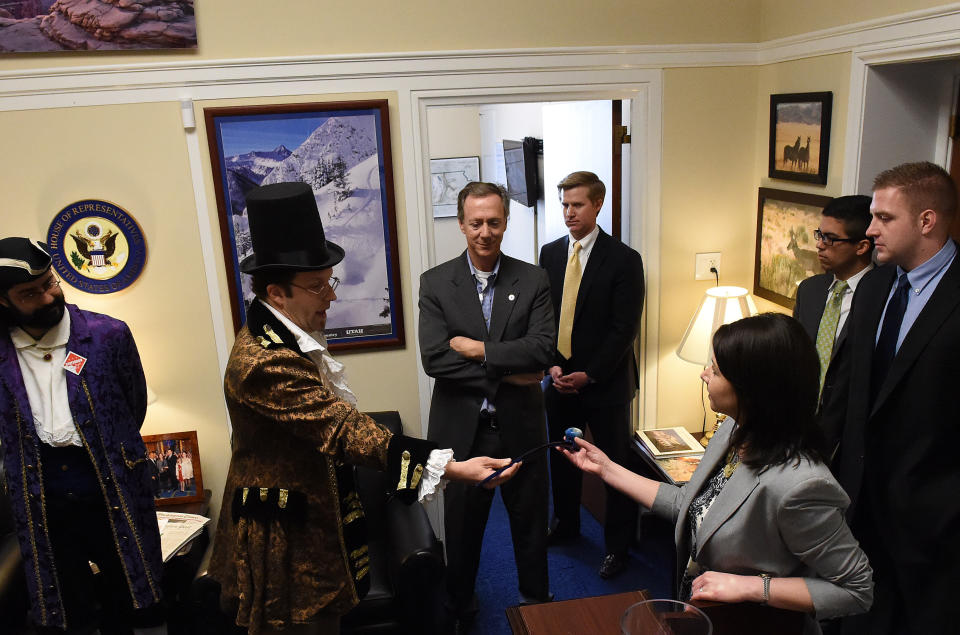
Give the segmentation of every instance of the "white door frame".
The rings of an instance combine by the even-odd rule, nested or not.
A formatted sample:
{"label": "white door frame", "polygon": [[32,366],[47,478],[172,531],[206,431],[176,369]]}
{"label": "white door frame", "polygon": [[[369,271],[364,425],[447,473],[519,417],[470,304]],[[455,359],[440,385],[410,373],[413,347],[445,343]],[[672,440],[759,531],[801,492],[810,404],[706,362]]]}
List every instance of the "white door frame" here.
{"label": "white door frame", "polygon": [[[632,216],[630,236],[624,239],[644,257],[646,280],[646,298],[640,350],[642,374],[639,411],[641,427],[653,427],[656,417],[658,361],[659,356],[660,226],[660,174],[662,139],[662,71],[632,69],[628,71],[565,73],[562,84],[557,83],[555,73],[535,73],[546,77],[525,77],[524,85],[446,88],[410,91],[409,106],[413,152],[406,154],[412,165],[405,164],[405,172],[414,185],[407,194],[409,236],[423,237],[417,241],[410,240],[411,281],[415,298],[419,292],[419,274],[431,267],[434,253],[429,162],[427,112],[431,106],[460,106],[505,103],[619,99],[631,99],[630,127],[632,138],[629,210]],[[427,431],[432,381],[418,364],[418,380],[422,432]],[[419,348],[419,332],[414,338]],[[596,75],[620,75],[600,78]]]}

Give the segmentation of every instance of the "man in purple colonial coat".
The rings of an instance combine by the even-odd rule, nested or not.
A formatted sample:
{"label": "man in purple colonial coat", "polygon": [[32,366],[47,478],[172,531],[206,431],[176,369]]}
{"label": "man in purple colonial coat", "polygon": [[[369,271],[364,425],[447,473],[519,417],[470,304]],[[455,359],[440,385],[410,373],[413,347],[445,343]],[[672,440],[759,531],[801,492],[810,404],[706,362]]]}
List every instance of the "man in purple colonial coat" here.
{"label": "man in purple colonial coat", "polygon": [[[163,622],[159,607],[162,568],[158,529],[145,450],[139,431],[146,411],[146,386],[138,353],[131,332],[122,321],[66,305],[46,245],[26,238],[0,239],[0,439],[3,462],[3,480],[14,509],[33,622],[45,632],[90,633],[131,633],[135,626],[152,626]],[[91,561],[100,573],[94,577]]]}

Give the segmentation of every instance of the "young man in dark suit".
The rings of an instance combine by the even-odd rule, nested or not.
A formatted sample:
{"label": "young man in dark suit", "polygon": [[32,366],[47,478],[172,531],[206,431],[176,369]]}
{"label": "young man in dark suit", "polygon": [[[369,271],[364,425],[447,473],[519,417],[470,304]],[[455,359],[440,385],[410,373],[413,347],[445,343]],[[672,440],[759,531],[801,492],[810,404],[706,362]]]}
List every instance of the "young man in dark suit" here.
{"label": "young man in dark suit", "polygon": [[848,318],[854,295],[861,279],[873,268],[872,257],[873,243],[865,234],[871,220],[870,209],[871,198],[862,194],[835,198],[823,210],[820,226],[814,233],[819,261],[826,272],[806,279],[799,285],[793,315],[802,325],[816,345],[821,367],[820,381],[821,393],[819,414],[821,425],[827,437],[831,452],[837,448],[842,432],[846,395],[833,390],[837,377],[845,375],[844,366],[850,359],[845,352]]}
{"label": "young man in dark suit", "polygon": [[[566,427],[589,428],[598,447],[620,464],[629,461],[633,427],[630,420],[630,404],[639,385],[633,345],[639,330],[644,297],[643,261],[638,253],[601,230],[596,221],[605,197],[605,185],[591,172],[573,172],[557,185],[569,234],[543,246],[539,261],[549,274],[552,300],[558,328],[550,381],[545,394],[550,439],[562,439]],[[604,524],[606,554],[598,571],[605,579],[616,575],[626,567],[629,544],[636,531],[638,508],[634,500],[607,486],[606,518]],[[551,543],[579,536],[579,512],[582,482],[581,473],[558,453],[550,455],[554,513],[550,529]]]}
{"label": "young man in dark suit", "polygon": [[955,594],[951,577],[960,567],[960,466],[950,449],[956,445],[960,406],[956,394],[960,379],[960,260],[948,230],[956,212],[957,190],[948,173],[933,163],[902,164],[875,177],[868,236],[873,239],[880,267],[862,280],[850,317],[851,366],[848,411],[836,473],[851,499],[848,518],[874,569],[875,593],[872,611],[862,618],[846,618],[843,632],[872,634],[943,633],[955,631]]}
{"label": "young man in dark suit", "polygon": [[[468,246],[463,254],[424,273],[420,281],[420,354],[425,373],[436,379],[430,408],[428,439],[453,450],[456,461],[487,453],[515,457],[546,442],[541,379],[551,362],[555,334],[548,279],[544,270],[501,253],[500,246],[508,221],[509,199],[505,190],[493,183],[469,183],[458,195],[458,220]],[[549,601],[546,544],[548,480],[545,452],[526,458],[518,474],[501,488],[511,527],[522,604]],[[474,589],[484,531],[494,492],[452,482],[445,490],[445,537],[448,565],[447,577],[451,608],[463,626],[476,612]]]}

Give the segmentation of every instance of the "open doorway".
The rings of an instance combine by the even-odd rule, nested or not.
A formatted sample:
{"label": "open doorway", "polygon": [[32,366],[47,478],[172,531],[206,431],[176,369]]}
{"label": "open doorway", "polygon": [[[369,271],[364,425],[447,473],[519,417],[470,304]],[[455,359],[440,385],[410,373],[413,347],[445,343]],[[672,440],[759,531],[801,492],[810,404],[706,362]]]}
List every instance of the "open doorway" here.
{"label": "open doorway", "polygon": [[439,196],[451,197],[450,184],[468,180],[461,174],[443,174],[451,159],[478,159],[480,180],[504,184],[512,191],[516,189],[509,182],[504,147],[527,140],[538,149],[533,156],[533,170],[536,176],[535,194],[524,201],[511,201],[510,221],[502,246],[504,252],[516,258],[535,264],[541,246],[566,233],[555,185],[570,172],[584,170],[594,171],[607,186],[608,192],[597,222],[605,232],[625,240],[630,236],[629,204],[622,206],[621,201],[630,201],[630,152],[623,136],[630,130],[620,122],[630,122],[630,100],[580,100],[570,101],[431,106],[427,108],[427,120],[432,191],[434,195],[431,226],[433,235],[431,263],[436,264],[458,256],[465,247],[453,209],[439,212]]}

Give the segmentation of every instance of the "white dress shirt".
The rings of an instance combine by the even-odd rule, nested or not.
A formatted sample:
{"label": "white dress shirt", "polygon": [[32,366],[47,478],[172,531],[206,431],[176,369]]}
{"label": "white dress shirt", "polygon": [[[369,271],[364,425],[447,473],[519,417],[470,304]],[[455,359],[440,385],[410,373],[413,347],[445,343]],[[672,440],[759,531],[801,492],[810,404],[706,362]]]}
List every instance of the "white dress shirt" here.
{"label": "white dress shirt", "polygon": [[[841,307],[836,332],[839,334],[842,330],[851,309],[853,297],[860,280],[871,270],[875,267],[872,263],[856,274],[847,279],[848,287],[845,291],[841,300]],[[830,297],[837,282],[836,276],[834,276],[834,280],[828,288],[826,297]]]}
{"label": "white dress shirt", "polygon": [[83,445],[70,411],[65,371],[63,367],[67,354],[67,345],[70,333],[70,313],[65,310],[61,321],[37,340],[19,327],[14,327],[10,333],[17,355],[33,418],[33,422],[40,440],[48,445],[56,447]]}
{"label": "white dress shirt", "polygon": [[[581,247],[578,257],[581,268],[581,276],[586,269],[587,263],[600,230],[599,225],[595,225],[592,231],[579,240]],[[568,249],[567,262],[574,253],[574,244],[577,240],[570,234],[568,242]]]}

